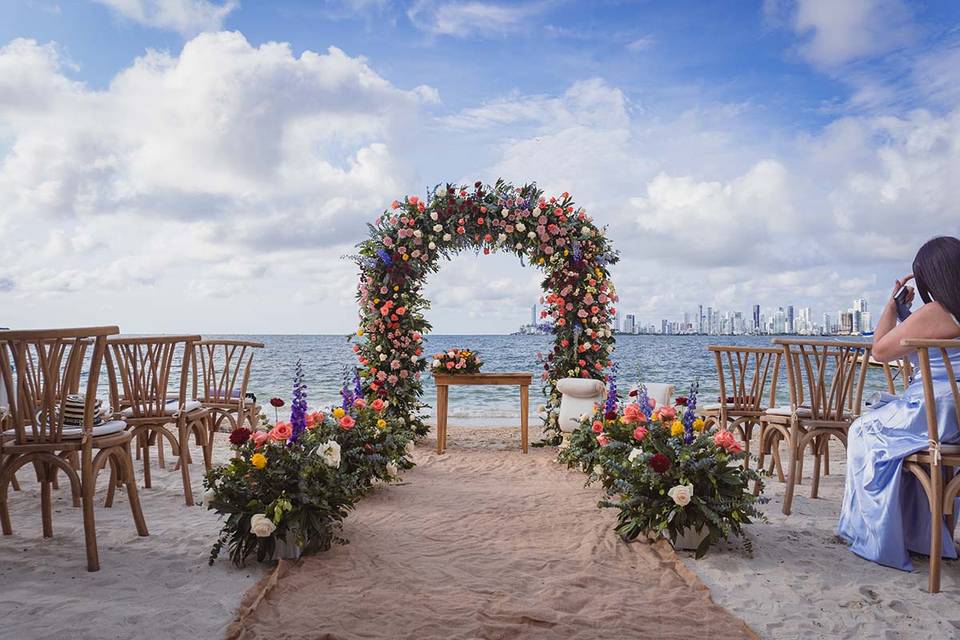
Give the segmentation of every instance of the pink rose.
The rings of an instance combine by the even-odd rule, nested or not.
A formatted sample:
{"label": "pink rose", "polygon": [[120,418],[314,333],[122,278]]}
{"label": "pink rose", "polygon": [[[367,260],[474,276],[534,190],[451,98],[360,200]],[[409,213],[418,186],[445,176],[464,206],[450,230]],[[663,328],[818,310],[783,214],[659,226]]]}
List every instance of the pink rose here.
{"label": "pink rose", "polygon": [[641,419],[645,420],[645,417],[640,408],[636,403],[632,403],[625,406],[623,419],[626,424],[630,424],[643,421]]}
{"label": "pink rose", "polygon": [[660,408],[659,414],[660,413],[662,419],[672,419],[676,417],[676,411],[674,407],[668,406],[664,406]]}
{"label": "pink rose", "polygon": [[592,425],[592,431],[595,433],[601,433],[603,429],[603,423],[599,421],[594,421]]}
{"label": "pink rose", "polygon": [[633,438],[638,441],[642,441],[648,434],[648,430],[643,426],[639,426],[634,430],[633,434]]}
{"label": "pink rose", "polygon": [[383,400],[377,397],[371,404],[372,409],[378,412],[383,409],[385,404]]}
{"label": "pink rose", "polygon": [[349,430],[353,428],[356,424],[355,419],[348,415],[344,415],[340,420],[340,424],[341,428],[345,430]]}
{"label": "pink rose", "polygon": [[278,422],[274,428],[268,434],[271,440],[280,442],[283,441],[287,441],[292,435],[292,428],[290,424],[285,422]]}
{"label": "pink rose", "polygon": [[597,442],[601,447],[606,446],[609,442],[609,438],[604,434],[600,434],[597,438]]}
{"label": "pink rose", "polygon": [[252,436],[253,441],[258,448],[262,446],[270,437],[267,432],[257,431]]}
{"label": "pink rose", "polygon": [[358,408],[359,409],[364,409],[366,406],[366,402],[363,398],[359,398],[354,401],[354,406]]}

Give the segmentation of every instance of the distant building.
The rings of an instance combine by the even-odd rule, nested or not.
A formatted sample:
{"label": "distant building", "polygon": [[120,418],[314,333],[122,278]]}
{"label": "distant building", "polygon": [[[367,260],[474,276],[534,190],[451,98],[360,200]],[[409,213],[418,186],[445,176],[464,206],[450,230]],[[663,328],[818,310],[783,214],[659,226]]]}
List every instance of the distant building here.
{"label": "distant building", "polygon": [[533,326],[537,325],[538,319],[537,309],[537,305],[533,304],[531,308],[531,317],[530,324]]}
{"label": "distant building", "polygon": [[756,303],[753,307],[753,324],[752,328],[753,332],[758,333],[761,331],[761,322],[760,305]]}
{"label": "distant building", "polygon": [[785,333],[791,334],[796,333],[795,320],[794,307],[789,304],[786,310],[785,329]]}
{"label": "distant building", "polygon": [[624,333],[632,334],[635,333],[635,315],[631,314],[627,314],[624,321],[622,331]]}

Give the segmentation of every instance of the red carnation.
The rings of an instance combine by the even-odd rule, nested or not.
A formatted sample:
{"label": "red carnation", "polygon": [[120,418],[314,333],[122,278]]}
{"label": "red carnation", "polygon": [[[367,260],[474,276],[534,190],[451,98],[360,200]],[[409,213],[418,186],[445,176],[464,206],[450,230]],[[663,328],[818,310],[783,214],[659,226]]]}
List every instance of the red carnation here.
{"label": "red carnation", "polygon": [[283,407],[285,403],[283,399],[278,397],[275,397],[270,400],[271,407],[272,405],[274,408],[278,408]]}
{"label": "red carnation", "polygon": [[633,390],[630,390],[628,395],[631,397],[635,397],[638,395],[638,391],[635,389],[631,389]]}
{"label": "red carnation", "polygon": [[608,420],[615,420],[619,417],[617,413],[614,409],[614,411],[609,411],[605,413],[605,419]]}
{"label": "red carnation", "polygon": [[688,404],[688,398],[684,396],[678,396],[675,400],[675,405],[678,406],[687,406]]}
{"label": "red carnation", "polygon": [[649,461],[650,466],[658,473],[664,473],[670,468],[671,464],[670,459],[665,454],[657,453],[652,456]]}
{"label": "red carnation", "polygon": [[250,438],[252,433],[248,428],[241,427],[231,431],[229,438],[230,443],[236,446],[244,445]]}

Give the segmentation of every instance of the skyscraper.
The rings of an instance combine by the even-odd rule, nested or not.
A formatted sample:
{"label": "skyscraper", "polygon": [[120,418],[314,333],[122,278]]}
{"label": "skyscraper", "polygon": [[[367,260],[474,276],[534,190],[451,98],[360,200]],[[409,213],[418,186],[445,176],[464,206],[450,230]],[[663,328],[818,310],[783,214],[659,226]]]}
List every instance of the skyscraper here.
{"label": "skyscraper", "polygon": [[623,328],[623,333],[631,334],[635,333],[635,316],[632,314],[627,314],[624,321]]}
{"label": "skyscraper", "polygon": [[796,333],[795,321],[794,308],[792,305],[788,305],[786,311],[785,328],[785,332],[791,334]]}
{"label": "skyscraper", "polygon": [[698,321],[697,332],[703,335],[704,331],[704,323],[703,306],[702,304],[698,306]]}
{"label": "skyscraper", "polygon": [[537,305],[533,304],[531,308],[531,323],[530,321],[531,326],[536,326],[538,318],[537,317]]}
{"label": "skyscraper", "polygon": [[755,333],[759,333],[761,329],[760,306],[758,303],[753,306],[753,330]]}

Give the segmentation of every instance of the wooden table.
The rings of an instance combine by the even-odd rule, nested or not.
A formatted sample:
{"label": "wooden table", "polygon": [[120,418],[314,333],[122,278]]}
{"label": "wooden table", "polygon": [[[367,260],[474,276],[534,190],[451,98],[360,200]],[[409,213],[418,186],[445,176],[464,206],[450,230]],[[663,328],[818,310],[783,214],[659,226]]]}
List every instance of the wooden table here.
{"label": "wooden table", "polygon": [[529,387],[532,381],[532,374],[519,372],[491,373],[448,375],[439,374],[434,376],[437,392],[437,403],[436,407],[437,421],[437,454],[445,453],[446,445],[447,417],[448,405],[448,391],[450,386],[459,385],[475,386],[480,385],[511,386],[516,385],[520,386],[521,440],[521,449],[525,455],[528,451],[528,424],[529,402]]}

